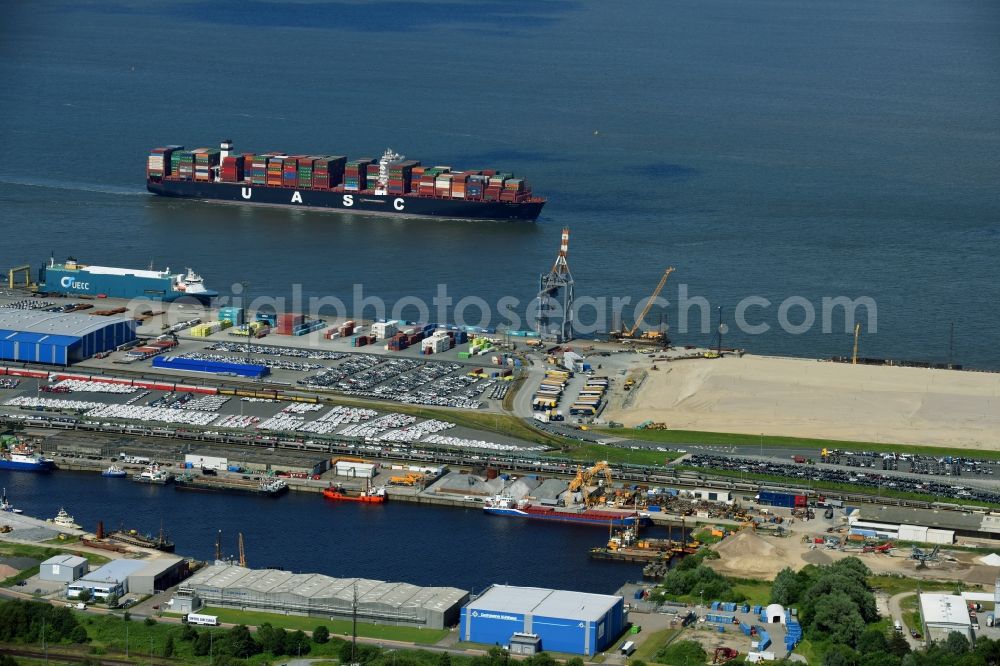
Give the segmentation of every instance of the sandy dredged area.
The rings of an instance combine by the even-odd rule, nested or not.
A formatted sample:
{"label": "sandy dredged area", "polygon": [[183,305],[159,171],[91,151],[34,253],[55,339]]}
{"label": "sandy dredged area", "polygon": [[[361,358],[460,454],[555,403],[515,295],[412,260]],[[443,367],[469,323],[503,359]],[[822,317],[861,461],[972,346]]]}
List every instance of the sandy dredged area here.
{"label": "sandy dredged area", "polygon": [[647,420],[665,423],[671,429],[679,429],[879,442],[935,445],[1000,450],[1000,373],[974,372],[897,367],[858,366],[813,360],[749,356],[657,362],[658,370],[652,370],[626,409],[614,400],[602,416],[630,427]]}
{"label": "sandy dredged area", "polygon": [[993,586],[1000,568],[983,565],[978,559],[981,554],[967,551],[947,551],[936,561],[921,567],[912,559],[908,548],[894,549],[888,554],[862,553],[858,550],[830,550],[812,543],[814,536],[825,537],[829,535],[818,529],[814,534],[808,527],[797,524],[792,536],[780,537],[756,533],[748,529],[727,537],[712,547],[720,555],[720,559],[706,559],[705,564],[722,575],[744,579],[773,580],[780,570],[787,567],[797,571],[807,564],[826,565],[847,557],[857,557],[876,574],[902,575],[907,577],[942,580],[960,580],[967,584]]}

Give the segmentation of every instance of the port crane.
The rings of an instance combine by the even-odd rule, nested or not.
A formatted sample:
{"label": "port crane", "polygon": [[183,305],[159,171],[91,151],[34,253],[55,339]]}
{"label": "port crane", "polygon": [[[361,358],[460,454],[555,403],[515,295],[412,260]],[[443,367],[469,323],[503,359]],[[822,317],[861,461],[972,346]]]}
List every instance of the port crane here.
{"label": "port crane", "polygon": [[675,269],[669,266],[664,272],[659,282],[646,303],[642,311],[631,328],[626,328],[623,320],[621,330],[613,333],[613,337],[622,340],[628,340],[658,343],[663,344],[668,339],[662,331],[648,331],[640,334],[639,330],[644,320],[659,295],[662,291],[669,277]]}
{"label": "port crane", "polygon": [[568,265],[569,228],[562,228],[560,249],[555,262],[549,272],[540,276],[538,294],[536,298],[538,302],[537,310],[534,316],[535,329],[542,339],[553,339],[561,343],[573,338],[573,326],[574,280]]}
{"label": "port crane", "polygon": [[598,475],[603,474],[607,486],[612,485],[612,477],[609,465],[607,461],[600,461],[585,471],[582,467],[578,467],[577,473],[569,485],[570,492],[576,492],[585,486],[590,484]]}

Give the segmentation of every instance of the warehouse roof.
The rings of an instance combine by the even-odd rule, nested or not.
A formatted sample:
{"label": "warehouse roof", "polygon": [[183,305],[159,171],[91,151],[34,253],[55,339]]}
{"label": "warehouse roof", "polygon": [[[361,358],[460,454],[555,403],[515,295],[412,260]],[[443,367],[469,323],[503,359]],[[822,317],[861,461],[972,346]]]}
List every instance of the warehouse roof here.
{"label": "warehouse roof", "polygon": [[310,599],[326,599],[335,598],[350,603],[353,599],[356,586],[359,603],[380,604],[395,608],[408,607],[419,607],[434,610],[446,609],[464,600],[469,595],[466,591],[449,587],[421,587],[409,584],[354,578],[341,579],[319,574],[296,574],[279,570],[254,570],[237,566],[223,564],[204,567],[185,582],[184,587],[198,588],[245,589],[260,593],[287,593]]}
{"label": "warehouse roof", "polygon": [[58,555],[50,558],[43,562],[42,565],[56,565],[65,566],[73,568],[87,563],[86,559],[82,557],[70,555]]}
{"label": "warehouse roof", "polygon": [[541,588],[494,585],[474,601],[467,605],[468,609],[478,611],[497,611],[587,621],[598,621],[612,608],[621,601],[621,597]]}
{"label": "warehouse roof", "polygon": [[93,582],[124,582],[130,576],[136,573],[147,566],[147,562],[139,560],[118,559],[113,560],[84,576],[81,580]]}
{"label": "warehouse roof", "polygon": [[877,521],[918,526],[924,526],[937,529],[946,529],[979,530],[982,524],[984,515],[977,513],[969,513],[953,510],[939,510],[885,506],[877,507],[866,507],[859,508],[859,515],[862,520],[871,521]]}
{"label": "warehouse roof", "polygon": [[164,557],[146,562],[144,567],[129,575],[135,575],[156,576],[170,570],[182,562],[182,558],[174,557]]}
{"label": "warehouse roof", "polygon": [[943,594],[920,594],[921,613],[925,624],[943,624],[967,627],[971,625],[971,620],[966,603],[962,596]]}
{"label": "warehouse roof", "polygon": [[82,337],[111,325],[131,321],[122,317],[106,317],[73,313],[46,312],[39,310],[22,310],[0,307],[0,337],[6,338],[8,333],[26,334],[31,333],[46,336],[61,336]]}

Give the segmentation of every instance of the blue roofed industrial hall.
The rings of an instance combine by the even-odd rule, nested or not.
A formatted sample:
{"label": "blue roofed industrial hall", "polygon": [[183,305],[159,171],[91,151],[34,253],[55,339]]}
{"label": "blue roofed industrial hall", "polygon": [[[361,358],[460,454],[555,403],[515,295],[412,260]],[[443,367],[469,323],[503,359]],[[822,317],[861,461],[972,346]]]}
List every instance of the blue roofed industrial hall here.
{"label": "blue roofed industrial hall", "polygon": [[91,357],[100,352],[110,351],[123,344],[134,341],[136,324],[134,320],[121,317],[108,317],[70,313],[60,313],[0,308],[0,361],[31,362],[65,366]]}
{"label": "blue roofed industrial hall", "polygon": [[623,597],[537,588],[494,585],[462,609],[460,619],[460,640],[506,647],[530,637],[541,650],[591,656],[606,649],[625,631],[627,621]]}

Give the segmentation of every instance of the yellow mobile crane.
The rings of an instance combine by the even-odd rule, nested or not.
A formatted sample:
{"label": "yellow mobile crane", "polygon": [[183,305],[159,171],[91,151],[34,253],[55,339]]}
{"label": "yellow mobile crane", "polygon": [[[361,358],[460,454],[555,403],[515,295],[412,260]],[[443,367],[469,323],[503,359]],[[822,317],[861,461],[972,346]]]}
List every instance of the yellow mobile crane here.
{"label": "yellow mobile crane", "polygon": [[612,333],[612,337],[622,340],[629,340],[650,343],[662,344],[667,340],[666,336],[663,332],[658,330],[645,332],[640,335],[639,329],[655,301],[663,289],[666,283],[668,278],[675,269],[669,266],[665,271],[658,284],[649,298],[642,312],[637,318],[631,329],[627,329],[623,321],[621,330]]}

